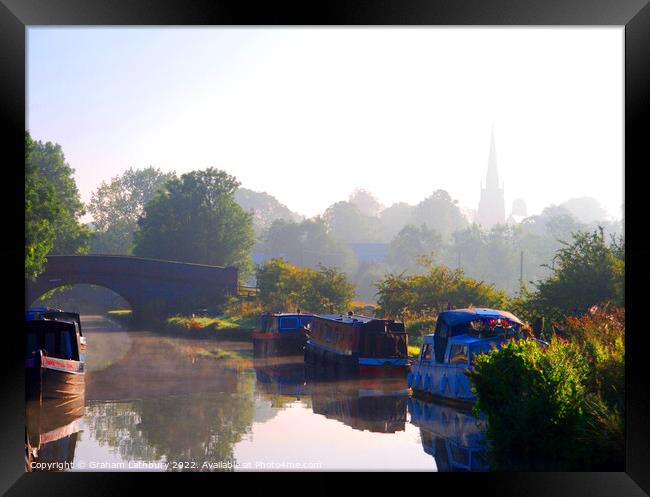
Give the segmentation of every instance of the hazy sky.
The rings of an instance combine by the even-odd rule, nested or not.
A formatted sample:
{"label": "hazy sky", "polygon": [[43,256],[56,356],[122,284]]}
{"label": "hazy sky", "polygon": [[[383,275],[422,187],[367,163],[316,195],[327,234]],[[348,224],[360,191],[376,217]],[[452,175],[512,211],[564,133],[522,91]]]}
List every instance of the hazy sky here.
{"label": "hazy sky", "polygon": [[399,201],[415,204],[437,189],[445,189],[464,207],[476,210],[487,167],[490,133],[494,125],[500,180],[504,183],[507,215],[515,198],[525,198],[529,215],[573,197],[594,196],[613,218],[620,219],[623,200],[623,27],[581,28],[83,28],[28,27],[27,126],[35,139],[60,143],[72,168],[84,202],[101,183],[128,169],[152,166],[179,173],[214,166],[235,175],[246,188],[271,193],[293,210],[311,217],[358,188],[370,190],[386,205]]}

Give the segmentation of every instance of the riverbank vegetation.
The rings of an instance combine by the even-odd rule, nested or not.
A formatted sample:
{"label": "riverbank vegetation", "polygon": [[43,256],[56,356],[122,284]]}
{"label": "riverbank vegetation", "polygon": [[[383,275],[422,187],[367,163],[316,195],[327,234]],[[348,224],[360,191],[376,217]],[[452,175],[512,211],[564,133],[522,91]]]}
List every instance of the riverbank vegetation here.
{"label": "riverbank vegetation", "polygon": [[31,139],[29,132],[25,132],[25,278],[31,281],[44,271],[47,254],[82,254],[89,250],[91,231],[79,221],[85,212],[74,178],[74,171],[66,161],[60,145]]}
{"label": "riverbank vegetation", "polygon": [[624,470],[625,442],[625,312],[623,306],[624,254],[622,239],[606,243],[601,229],[591,233],[579,233],[557,253],[550,278],[538,284],[536,292],[529,296],[527,305],[541,313],[551,308],[563,313],[564,317],[553,324],[548,347],[542,347],[535,341],[528,339],[510,343],[501,350],[478,356],[470,377],[478,398],[475,408],[488,416],[488,432],[495,469],[592,470]]}
{"label": "riverbank vegetation", "polygon": [[624,415],[625,387],[624,377],[625,361],[625,314],[622,308],[603,309],[595,307],[581,318],[567,318],[564,324],[565,339],[555,335],[545,349],[532,340],[513,341],[497,352],[478,355],[470,377],[478,397],[475,412],[483,411],[488,417],[488,436],[495,470],[560,470],[623,471],[625,464],[625,436]]}
{"label": "riverbank vegetation", "polygon": [[319,313],[347,313],[350,309],[355,294],[353,285],[349,282],[346,274],[331,267],[319,265],[318,269],[302,268],[290,264],[282,258],[275,258],[267,261],[257,269],[257,283],[259,290],[259,300],[261,307],[267,311],[288,311],[300,308],[305,311]]}

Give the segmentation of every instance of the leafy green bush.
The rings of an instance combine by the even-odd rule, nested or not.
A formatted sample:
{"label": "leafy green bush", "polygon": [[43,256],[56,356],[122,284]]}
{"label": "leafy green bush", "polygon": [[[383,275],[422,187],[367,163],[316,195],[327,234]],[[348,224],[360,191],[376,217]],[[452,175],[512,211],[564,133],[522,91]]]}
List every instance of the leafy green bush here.
{"label": "leafy green bush", "polygon": [[452,270],[444,266],[437,266],[425,257],[420,260],[426,266],[427,272],[421,275],[389,274],[377,284],[378,292],[378,313],[384,316],[406,318],[407,316],[420,317],[431,317],[450,303],[456,308],[460,308],[469,306],[503,308],[508,301],[506,293],[495,289],[493,285],[467,277],[460,269]]}
{"label": "leafy green bush", "polygon": [[354,295],[354,287],[348,280],[347,275],[334,268],[320,265],[317,270],[309,268],[301,268],[291,265],[281,258],[267,260],[257,271],[257,277],[259,292],[259,298],[263,308],[269,311],[289,311],[298,308],[312,312],[347,312],[350,308]]}
{"label": "leafy green bush", "polygon": [[618,309],[610,312],[596,310],[581,318],[567,318],[564,329],[565,338],[553,337],[548,347],[543,348],[534,340],[511,341],[500,350],[477,356],[473,370],[469,375],[478,399],[474,409],[485,413],[488,418],[488,435],[495,469],[572,470],[622,470],[624,466],[624,310]]}

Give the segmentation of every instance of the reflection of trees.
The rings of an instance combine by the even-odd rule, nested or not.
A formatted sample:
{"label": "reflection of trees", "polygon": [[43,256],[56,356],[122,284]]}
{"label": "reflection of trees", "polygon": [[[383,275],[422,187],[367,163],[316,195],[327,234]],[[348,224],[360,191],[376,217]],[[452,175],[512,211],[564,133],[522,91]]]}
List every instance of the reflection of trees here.
{"label": "reflection of trees", "polygon": [[97,404],[88,408],[88,426],[101,445],[107,444],[117,449],[122,458],[129,460],[158,460],[164,457],[166,461],[196,462],[200,468],[203,462],[234,462],[233,447],[251,427],[254,412],[253,391],[253,375],[243,374],[239,377],[236,392],[226,392],[195,394],[185,396],[148,399],[119,404]]}

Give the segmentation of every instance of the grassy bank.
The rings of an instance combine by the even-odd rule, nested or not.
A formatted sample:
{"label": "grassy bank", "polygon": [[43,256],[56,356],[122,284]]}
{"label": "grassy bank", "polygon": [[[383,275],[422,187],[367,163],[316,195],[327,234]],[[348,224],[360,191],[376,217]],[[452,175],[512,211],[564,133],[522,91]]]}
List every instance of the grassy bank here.
{"label": "grassy bank", "polygon": [[164,329],[167,331],[189,337],[204,338],[226,339],[231,340],[251,340],[256,320],[255,316],[229,315],[227,314],[219,317],[201,316],[187,316],[179,315],[168,318],[165,322]]}
{"label": "grassy bank", "polygon": [[129,324],[131,320],[132,316],[132,311],[128,309],[120,309],[116,310],[111,310],[107,312],[108,317],[114,321],[118,322],[126,328]]}

